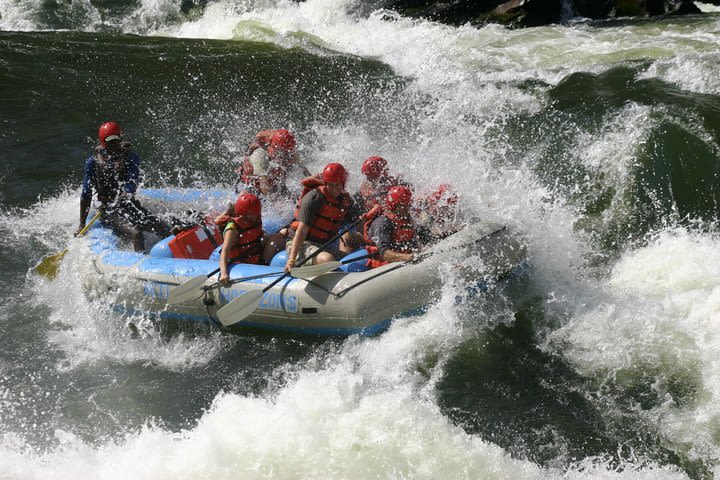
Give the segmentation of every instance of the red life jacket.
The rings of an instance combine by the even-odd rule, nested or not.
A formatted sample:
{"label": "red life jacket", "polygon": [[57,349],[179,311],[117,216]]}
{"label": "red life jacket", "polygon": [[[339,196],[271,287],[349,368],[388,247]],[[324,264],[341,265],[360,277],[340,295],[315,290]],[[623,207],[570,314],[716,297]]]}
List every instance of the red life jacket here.
{"label": "red life jacket", "polygon": [[251,185],[255,184],[254,170],[252,165],[249,160],[248,156],[244,156],[241,166],[237,169],[237,173],[239,174],[241,179],[244,184]]}
{"label": "red life jacket", "polygon": [[[231,247],[228,253],[228,257],[234,261],[242,263],[263,264],[262,252],[263,254],[263,239],[264,233],[262,227],[262,221],[254,224],[242,217],[233,217],[220,226],[223,228],[223,237],[227,228],[227,224],[231,222],[235,224],[238,234],[238,239]],[[221,215],[215,222],[224,220]]]}
{"label": "red life jacket", "polygon": [[412,253],[417,247],[417,240],[415,226],[410,217],[400,217],[389,211],[378,210],[378,213],[371,216],[365,225],[363,234],[366,245],[366,250],[370,256],[367,263],[369,268],[375,268],[390,263],[383,260],[378,248],[372,240],[369,232],[371,223],[381,214],[385,216],[391,223],[392,227],[392,232],[391,243],[389,249],[401,253]]}
{"label": "red life jacket", "polygon": [[324,195],[324,202],[319,212],[312,225],[309,225],[309,229],[306,239],[315,242],[324,243],[337,235],[344,222],[350,203],[348,196],[343,193],[336,199],[331,196],[324,185],[321,185],[313,188],[306,186],[297,204],[294,214],[295,220],[290,224],[291,228],[297,231],[299,224],[298,220],[302,199],[306,194],[314,189],[318,189]]}
{"label": "red life jacket", "polygon": [[255,137],[255,141],[248,147],[248,155],[252,153],[256,148],[261,148],[267,151],[271,162],[271,168],[268,174],[273,178],[284,182],[291,168],[298,163],[298,158],[296,152],[289,155],[279,155],[272,151],[270,147],[273,137],[282,130],[274,129],[272,130],[264,130],[257,133]]}
{"label": "red life jacket", "polygon": [[192,227],[175,235],[175,238],[168,242],[168,246],[173,254],[174,258],[204,259],[208,259],[215,248],[222,243],[222,238],[220,230],[214,225],[207,225],[203,224]]}
{"label": "red life jacket", "polygon": [[401,182],[398,178],[391,175],[378,179],[375,183],[365,179],[361,184],[359,192],[360,196],[363,200],[365,209],[367,211],[371,210],[375,205],[384,204],[385,197],[390,188],[400,185],[405,185],[405,183]]}

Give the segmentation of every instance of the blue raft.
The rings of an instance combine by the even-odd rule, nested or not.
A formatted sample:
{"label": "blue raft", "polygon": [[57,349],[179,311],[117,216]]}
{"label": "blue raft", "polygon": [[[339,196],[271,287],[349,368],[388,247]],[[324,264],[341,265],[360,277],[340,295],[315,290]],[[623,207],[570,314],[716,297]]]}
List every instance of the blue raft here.
{"label": "blue raft", "polygon": [[[440,268],[449,262],[458,262],[470,254],[481,254],[487,270],[479,278],[476,271],[468,281],[468,288],[475,291],[483,291],[519,273],[525,264],[525,253],[504,228],[474,225],[448,238],[433,247],[434,254],[419,263],[393,263],[367,271],[364,259],[350,261],[367,253],[362,249],[345,258],[348,262],[336,270],[308,280],[288,276],[266,292],[256,310],[236,325],[305,334],[344,336],[356,334],[373,336],[387,328],[392,319],[420,312],[439,298],[442,283]],[[215,276],[209,278],[197,297],[178,304],[168,304],[168,297],[171,289],[199,275],[205,275],[218,268],[219,248],[206,260],[173,258],[168,243],[172,237],[158,241],[147,255],[126,250],[110,229],[98,224],[87,234],[95,266],[100,275],[93,275],[90,287],[111,288],[117,291],[115,307],[122,310],[151,312],[165,319],[218,323],[217,310],[246,292],[261,290],[282,275],[286,259],[285,252],[280,252],[269,265],[235,264],[228,270],[233,284],[228,288],[220,287]],[[190,190],[143,190],[143,203],[161,203],[173,208],[188,205],[221,205],[233,196],[227,192]],[[269,231],[275,231],[288,223],[286,218],[264,218],[264,227]]]}

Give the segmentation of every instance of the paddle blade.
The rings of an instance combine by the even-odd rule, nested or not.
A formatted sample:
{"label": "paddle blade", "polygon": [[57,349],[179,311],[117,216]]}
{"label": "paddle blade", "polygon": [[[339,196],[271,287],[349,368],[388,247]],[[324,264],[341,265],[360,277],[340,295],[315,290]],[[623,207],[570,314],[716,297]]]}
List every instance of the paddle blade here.
{"label": "paddle blade", "polygon": [[257,309],[263,297],[264,292],[260,290],[256,290],[245,293],[221,308],[217,312],[220,322],[224,326],[229,326],[239,322],[245,319]]}
{"label": "paddle blade", "polygon": [[56,276],[60,266],[63,258],[67,252],[67,249],[63,250],[63,251],[56,254],[45,256],[41,261],[35,268],[35,272],[40,275],[44,276],[51,280]]}
{"label": "paddle blade", "polygon": [[168,303],[171,304],[177,304],[196,299],[202,295],[204,285],[208,278],[208,275],[198,275],[183,283],[169,290]]}
{"label": "paddle blade", "polygon": [[343,264],[339,261],[333,261],[329,262],[323,263],[317,265],[297,267],[291,269],[290,275],[296,278],[309,279],[322,275],[331,271]]}

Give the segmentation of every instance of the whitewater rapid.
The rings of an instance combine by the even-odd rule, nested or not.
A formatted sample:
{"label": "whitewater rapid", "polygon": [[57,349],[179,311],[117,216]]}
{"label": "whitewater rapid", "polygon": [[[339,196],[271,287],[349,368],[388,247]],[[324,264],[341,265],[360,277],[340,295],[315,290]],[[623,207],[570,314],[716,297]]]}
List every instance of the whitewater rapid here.
{"label": "whitewater rapid", "polygon": [[[354,0],[262,1],[223,1],[212,3],[197,18],[186,20],[173,0],[144,0],[125,18],[104,19],[102,11],[88,0],[73,2],[69,12],[81,19],[77,29],[90,31],[109,26],[131,35],[257,41],[320,55],[350,55],[379,60],[410,81],[398,102],[417,106],[409,134],[395,111],[379,112],[384,133],[373,131],[361,120],[340,125],[314,124],[312,130],[319,139],[335,138],[334,149],[321,144],[308,153],[314,167],[340,160],[356,172],[363,158],[380,153],[417,186],[452,181],[468,209],[481,218],[509,225],[529,245],[531,257],[530,287],[560,324],[539,326],[543,349],[566,359],[612,407],[616,392],[649,384],[659,400],[644,410],[638,401],[636,415],[659,430],[668,445],[691,458],[720,461],[720,377],[718,373],[720,293],[720,240],[701,226],[690,231],[672,226],[647,238],[645,244],[622,251],[606,273],[587,266],[597,253],[591,240],[575,227],[581,215],[575,206],[535,178],[532,166],[543,150],[514,152],[497,132],[512,117],[540,112],[550,104],[546,91],[575,72],[599,74],[619,64],[642,64],[640,78],[658,79],[699,94],[720,94],[718,68],[720,19],[715,17],[689,22],[616,26],[601,29],[582,23],[512,31],[497,26],[456,28],[420,20],[404,19],[386,10],[369,11]],[[122,437],[92,443],[58,427],[55,448],[40,451],[16,433],[4,432],[0,444],[0,474],[9,478],[288,478],[686,478],[679,469],[629,455],[620,465],[607,458],[576,459],[569,468],[541,468],[531,461],[516,459],[489,440],[467,433],[444,416],[436,402],[435,388],[448,358],[464,341],[482,335],[483,328],[513,323],[512,311],[503,301],[491,302],[479,318],[466,318],[453,307],[454,293],[448,289],[441,302],[420,317],[395,322],[388,332],[375,339],[352,339],[320,350],[299,365],[285,365],[268,374],[279,379],[257,396],[221,391],[195,424],[179,432],[149,418],[145,426]],[[143,327],[148,319],[120,317],[103,304],[88,300],[79,284],[83,269],[82,241],[74,240],[60,284],[49,285],[38,279],[28,279],[38,308],[49,309],[48,323],[57,326],[48,340],[66,355],[55,368],[70,371],[106,362],[152,364],[175,374],[197,364],[211,365],[232,340],[218,333],[167,340],[151,331],[131,339],[124,331],[129,320]],[[633,152],[647,141],[653,108],[630,103],[606,121],[600,134],[577,132],[571,157],[586,168],[604,173],[604,182],[619,192],[626,190],[635,160]],[[77,190],[71,189],[20,212],[7,212],[2,219],[4,238],[41,239],[49,250],[62,249],[65,239],[46,235],[55,228],[71,229],[77,218]],[[1,30],[37,30],[41,1],[0,0]],[[6,416],[21,406],[5,401],[10,387],[0,383],[0,403]],[[610,211],[621,212],[627,207],[618,193]],[[709,145],[718,142],[706,133]]]}

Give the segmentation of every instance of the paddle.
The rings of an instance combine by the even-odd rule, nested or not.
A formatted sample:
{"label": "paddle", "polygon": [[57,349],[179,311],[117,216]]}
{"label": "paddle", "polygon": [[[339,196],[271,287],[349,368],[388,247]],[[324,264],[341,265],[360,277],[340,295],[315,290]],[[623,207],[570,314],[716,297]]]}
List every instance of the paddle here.
{"label": "paddle", "polygon": [[[187,282],[171,289],[169,295],[168,304],[175,304],[182,303],[189,300],[194,300],[200,297],[203,291],[214,287],[218,283],[216,282],[208,286],[205,286],[205,281],[219,271],[219,269],[212,272],[208,275],[201,275],[194,277]],[[268,273],[244,277],[230,280],[230,283],[235,283],[250,280],[262,278],[275,275],[280,275],[280,272],[270,272]],[[173,292],[191,282],[194,282],[192,286],[194,289],[182,290],[178,293]]]}
{"label": "paddle", "polygon": [[205,281],[220,271],[220,267],[219,267],[208,274],[203,274],[196,276],[185,282],[177,286],[170,289],[168,297],[168,304],[178,304],[189,300],[193,300],[199,297],[200,292],[204,289]]}
{"label": "paddle", "polygon": [[333,261],[315,265],[299,267],[295,267],[291,269],[290,274],[293,278],[310,279],[322,275],[331,271],[342,265],[342,262],[338,261]]}
{"label": "paddle", "polygon": [[[340,262],[340,261],[329,262],[316,265],[301,267],[296,267],[291,270],[291,275],[296,278],[309,279],[328,273],[334,270],[338,267],[352,262],[370,257],[370,255],[365,255],[357,257]],[[426,258],[436,253],[443,253],[444,251],[437,252],[433,250],[418,255],[413,259],[405,263],[417,263]],[[484,235],[470,244],[477,243],[485,239],[506,229],[506,227],[501,228],[486,235]],[[468,244],[452,247],[448,250],[452,250],[468,246]]]}
{"label": "paddle", "polygon": [[[177,304],[185,302],[189,300],[193,300],[198,298],[204,289],[206,280],[221,271],[221,268],[219,267],[208,274],[203,274],[196,276],[185,282],[177,286],[170,289],[168,297],[168,304]],[[237,258],[229,260],[230,263],[237,261]],[[267,275],[273,275],[271,273]]]}
{"label": "paddle", "polygon": [[[219,309],[217,313],[220,321],[223,326],[227,326],[232,325],[243,320],[253,312],[259,305],[265,293],[281,281],[289,276],[291,272],[287,272],[261,290],[257,290],[246,292]],[[359,219],[340,230],[338,234],[323,245],[312,254],[303,259],[298,263],[296,268],[301,266],[311,260],[322,252],[330,245],[352,228],[367,218],[363,215]]]}
{"label": "paddle", "polygon": [[459,245],[450,246],[448,249],[435,250],[433,249],[418,255],[413,259],[406,262],[408,263],[417,263],[432,255],[440,253],[444,253],[455,250],[472,246],[477,244],[493,236],[506,230],[507,229],[506,225],[501,227],[489,233],[485,234],[474,240],[468,243],[464,243]]}
{"label": "paddle", "polygon": [[[60,252],[52,255],[46,255],[35,268],[35,272],[40,275],[44,276],[51,280],[56,276],[63,258],[68,250],[67,248]],[[97,219],[100,219],[101,213],[99,210],[80,231],[76,236],[80,237],[84,235]]]}
{"label": "paddle", "polygon": [[315,265],[300,267],[294,267],[290,273],[294,278],[309,279],[322,275],[336,269],[337,267],[363,259],[367,259],[370,255],[364,255],[341,261],[333,261]]}
{"label": "paddle", "polygon": [[[306,279],[310,279],[330,272],[342,265],[370,257],[370,255],[364,255],[340,262],[340,261],[329,262],[321,264],[304,267],[296,267],[291,270],[291,275],[296,278]],[[401,263],[408,264],[417,263],[437,253],[443,253],[457,249],[466,247],[478,243],[483,240],[505,230],[506,226],[484,235],[469,244],[465,244],[451,247],[449,249],[437,251],[431,250],[418,255],[415,258]]]}

